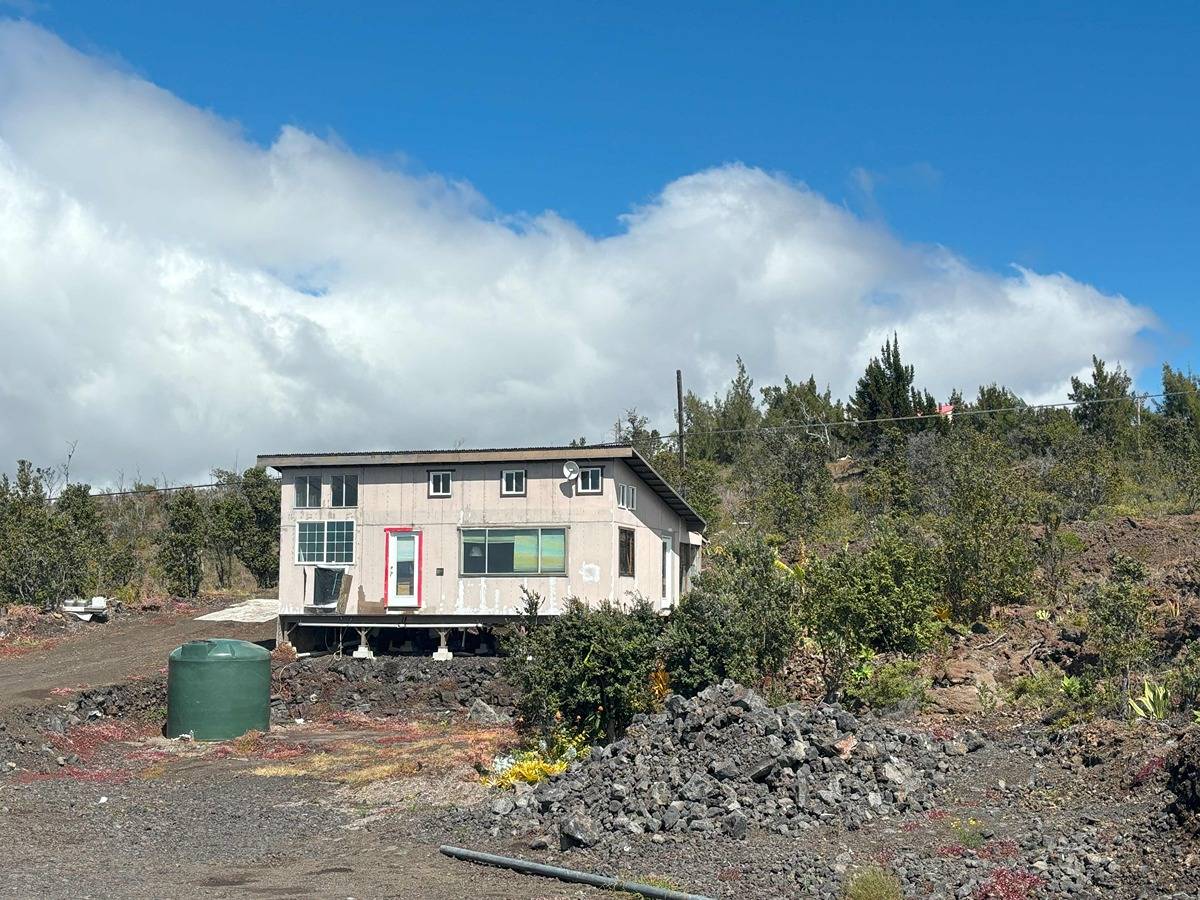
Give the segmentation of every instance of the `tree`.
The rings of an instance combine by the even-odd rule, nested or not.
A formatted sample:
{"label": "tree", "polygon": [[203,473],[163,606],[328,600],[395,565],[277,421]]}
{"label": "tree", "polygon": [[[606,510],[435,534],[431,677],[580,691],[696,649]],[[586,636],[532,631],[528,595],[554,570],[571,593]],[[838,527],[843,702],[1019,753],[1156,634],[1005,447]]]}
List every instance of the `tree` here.
{"label": "tree", "polygon": [[728,464],[735,461],[742,447],[760,423],[761,415],[753,393],[753,381],[748,374],[740,355],[737,359],[737,372],[728,389],[724,398],[715,402],[715,433],[713,442],[717,461]]}
{"label": "tree", "polygon": [[[47,486],[47,478],[56,476],[55,470],[35,469],[29,461],[18,461],[15,483],[0,477],[0,603],[11,602],[35,604],[51,610],[64,600],[111,586],[122,585],[129,575],[112,550],[108,525],[88,485],[67,483],[52,502]],[[60,477],[66,479],[65,466]]]}
{"label": "tree", "polygon": [[1159,407],[1164,418],[1180,420],[1200,444],[1200,377],[1174,370],[1169,364],[1163,364],[1162,389],[1165,395]]}
{"label": "tree", "polygon": [[835,402],[828,386],[824,392],[819,391],[814,375],[806,382],[798,384],[785,375],[783,386],[768,385],[761,390],[765,409],[762,422],[763,428],[795,428],[799,430],[807,430],[799,426],[809,426],[809,432],[819,437],[827,447],[832,447],[837,436],[826,423],[844,421],[845,411],[841,401]]}
{"label": "tree", "polygon": [[1072,389],[1068,394],[1069,399],[1079,404],[1072,413],[1076,421],[1085,432],[1095,435],[1108,442],[1118,451],[1126,449],[1130,442],[1132,426],[1136,410],[1134,397],[1130,394],[1131,379],[1127,372],[1119,365],[1110,370],[1104,361],[1094,355],[1092,359],[1093,367],[1090,383],[1076,377],[1071,378]]}
{"label": "tree", "polygon": [[[903,418],[918,415],[936,415],[937,404],[929,393],[915,389],[915,371],[913,365],[906,365],[901,358],[898,336],[894,333],[891,339],[886,340],[879,357],[872,357],[859,381],[849,404],[849,412],[852,418],[864,421],[883,418]],[[868,440],[873,442],[882,433],[879,426],[867,425],[864,432]],[[902,430],[913,430],[912,423],[897,423]]]}
{"label": "tree", "polygon": [[203,558],[206,539],[206,525],[203,508],[194,490],[189,487],[179,491],[167,502],[167,522],[158,542],[158,559],[168,588],[174,596],[194,597],[199,594],[203,573]]}
{"label": "tree", "polygon": [[252,526],[253,516],[248,502],[242,489],[241,478],[237,473],[223,470],[213,470],[213,477],[220,485],[209,498],[206,511],[207,527],[205,532],[207,549],[214,566],[218,588],[231,587],[234,561],[244,536]]}
{"label": "tree", "polygon": [[249,511],[249,518],[243,526],[236,551],[237,557],[254,577],[260,588],[274,587],[278,582],[281,497],[281,485],[261,468],[248,468],[241,476],[240,487]]}
{"label": "tree", "polygon": [[819,437],[800,431],[759,431],[745,444],[736,469],[745,487],[745,500],[749,517],[765,532],[773,536],[778,544],[808,538],[830,515],[838,500],[826,462],[825,446]]}
{"label": "tree", "polygon": [[661,436],[657,429],[650,429],[648,418],[638,413],[636,407],[626,410],[623,418],[614,423],[613,434],[615,443],[628,443],[645,458],[652,460],[662,443]]}
{"label": "tree", "polygon": [[0,597],[6,602],[40,605],[50,609],[61,599],[60,592],[64,566],[62,529],[55,527],[42,473],[27,460],[19,460],[14,483],[6,475],[0,478]]}

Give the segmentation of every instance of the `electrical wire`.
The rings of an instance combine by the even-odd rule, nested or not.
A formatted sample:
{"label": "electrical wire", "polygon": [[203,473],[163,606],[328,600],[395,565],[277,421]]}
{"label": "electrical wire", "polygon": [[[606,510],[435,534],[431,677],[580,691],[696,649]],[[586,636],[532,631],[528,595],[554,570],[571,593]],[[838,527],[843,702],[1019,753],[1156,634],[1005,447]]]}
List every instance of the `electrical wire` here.
{"label": "electrical wire", "polygon": [[[1139,394],[1093,400],[1069,401],[1041,404],[1025,404],[1000,408],[952,410],[946,413],[939,412],[904,416],[866,419],[845,419],[832,421],[732,429],[718,429],[702,431],[683,431],[684,438],[745,433],[753,433],[819,429],[849,426],[855,427],[920,421],[929,422],[968,416],[990,415],[1011,412],[1035,412],[1044,410],[1074,408],[1132,401],[1140,404],[1147,400],[1200,394],[1200,390],[1190,390]],[[223,482],[202,484],[140,488],[123,491],[93,493],[93,497],[117,497],[151,493],[166,493],[189,489],[205,489],[226,486]],[[649,439],[662,442],[678,439],[678,430]]]}

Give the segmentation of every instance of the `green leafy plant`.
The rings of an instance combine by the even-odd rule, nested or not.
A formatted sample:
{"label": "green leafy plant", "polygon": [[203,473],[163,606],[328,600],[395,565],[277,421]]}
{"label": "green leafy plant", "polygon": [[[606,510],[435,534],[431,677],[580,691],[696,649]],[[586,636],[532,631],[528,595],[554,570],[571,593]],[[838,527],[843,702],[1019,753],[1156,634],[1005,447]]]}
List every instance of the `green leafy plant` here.
{"label": "green leafy plant", "polygon": [[1156,721],[1163,721],[1170,715],[1170,691],[1163,685],[1159,685],[1147,679],[1143,683],[1143,691],[1141,697],[1130,697],[1128,702],[1132,712],[1136,717]]}
{"label": "green leafy plant", "polygon": [[1069,703],[1077,703],[1083,700],[1088,694],[1088,686],[1083,679],[1077,676],[1064,675],[1060,681],[1059,690]]}

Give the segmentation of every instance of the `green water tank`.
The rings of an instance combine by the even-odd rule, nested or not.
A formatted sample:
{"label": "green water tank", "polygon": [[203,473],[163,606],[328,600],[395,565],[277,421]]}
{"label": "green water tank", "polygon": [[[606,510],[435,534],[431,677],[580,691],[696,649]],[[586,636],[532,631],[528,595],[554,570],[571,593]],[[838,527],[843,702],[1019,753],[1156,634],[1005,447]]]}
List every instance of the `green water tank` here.
{"label": "green water tank", "polygon": [[218,638],[188,642],[170,652],[168,667],[168,706],[166,734],[170,738],[190,733],[197,740],[222,740],[237,737],[251,730],[268,731],[270,722],[271,663],[269,651],[255,644],[238,640]]}

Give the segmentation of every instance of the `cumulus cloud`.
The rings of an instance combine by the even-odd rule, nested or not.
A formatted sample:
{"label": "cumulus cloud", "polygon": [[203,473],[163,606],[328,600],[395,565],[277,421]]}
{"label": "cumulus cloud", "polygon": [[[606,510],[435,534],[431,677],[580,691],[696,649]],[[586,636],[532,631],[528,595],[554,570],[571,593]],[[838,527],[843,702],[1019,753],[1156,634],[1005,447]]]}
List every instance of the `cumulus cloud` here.
{"label": "cumulus cloud", "polygon": [[0,364],[0,459],[56,460],[77,439],[76,472],[102,482],[118,473],[187,478],[263,451],[553,443],[583,434],[598,440],[627,406],[669,420],[675,367],[703,394],[727,380],[739,353],[760,382],[815,374],[843,395],[886,336],[896,329],[924,384],[940,394],[995,378],[1034,398],[1060,397],[1066,377],[1087,367],[1090,353],[1139,363],[1139,333],[1155,324],[1150,311],[1060,274],[982,271],[945,248],[913,245],[784,176],[732,164],[681,177],[625,217],[621,233],[598,239],[551,212],[531,217],[502,216],[468,185],[397,170],[289,126],[265,149],[243,138],[236,127],[30,24],[0,23],[0,309],[6,338]]}

